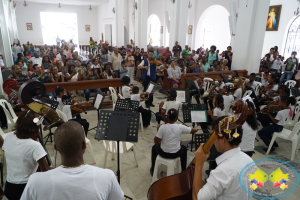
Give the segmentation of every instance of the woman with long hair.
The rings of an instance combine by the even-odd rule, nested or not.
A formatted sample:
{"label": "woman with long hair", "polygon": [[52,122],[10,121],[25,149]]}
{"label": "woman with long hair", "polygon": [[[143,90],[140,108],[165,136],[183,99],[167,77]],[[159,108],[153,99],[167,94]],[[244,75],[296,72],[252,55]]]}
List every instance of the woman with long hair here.
{"label": "woman with long hair", "polygon": [[39,134],[39,127],[41,127],[32,121],[39,116],[30,110],[22,113],[18,118],[16,122],[16,129],[14,133],[7,135],[4,141],[2,148],[5,153],[5,157],[7,166],[7,174],[5,188],[5,196],[9,199],[20,199],[24,189],[26,185],[31,174],[36,173],[38,166],[41,171],[46,171],[50,169],[45,158],[46,153],[41,143],[36,141],[30,138],[36,138]]}
{"label": "woman with long hair", "polygon": [[235,84],[236,89],[233,95],[234,96],[234,100],[237,101],[241,99],[243,95],[244,89],[245,91],[244,87],[244,83],[243,81],[239,76],[236,80],[235,78],[234,86]]}
{"label": "woman with long hair", "polygon": [[51,64],[50,57],[47,55],[43,57],[42,62],[41,69],[46,71],[49,67]]}

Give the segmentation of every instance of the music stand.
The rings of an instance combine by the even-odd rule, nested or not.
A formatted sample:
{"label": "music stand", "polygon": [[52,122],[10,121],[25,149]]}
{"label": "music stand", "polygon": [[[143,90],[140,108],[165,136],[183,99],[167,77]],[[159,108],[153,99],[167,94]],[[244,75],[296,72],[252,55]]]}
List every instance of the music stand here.
{"label": "music stand", "polygon": [[151,81],[150,82],[148,85],[146,92],[149,92],[150,94],[154,94],[155,91],[158,85],[155,83]]}
{"label": "music stand", "polygon": [[[189,123],[192,122],[191,111],[207,111],[207,105],[205,104],[188,104],[186,105],[182,105],[183,117],[183,119],[185,123]],[[193,151],[193,144],[195,140],[195,133],[192,137],[192,139],[187,145],[187,147],[190,143],[191,145],[191,150],[189,151]],[[197,149],[195,146],[195,150]]]}
{"label": "music stand", "polygon": [[117,101],[115,105],[114,111],[125,111],[134,112],[138,112],[139,104],[141,102],[137,101],[130,100],[124,99],[117,99]]}
{"label": "music stand", "polygon": [[[98,93],[94,103],[94,106],[97,110],[97,114],[98,120],[99,122],[99,114],[100,108],[104,99],[103,95],[102,95]],[[96,131],[97,127],[97,126],[96,126],[92,128],[87,131],[94,130]]]}
{"label": "music stand", "polygon": [[[100,117],[98,121],[97,129],[95,137],[96,140],[111,140],[117,142],[117,162],[118,167],[116,175],[117,175],[119,184],[120,184],[120,166],[119,143],[120,141],[125,142],[138,142],[139,117],[139,113],[135,112],[113,111],[100,110]],[[125,195],[124,195],[127,199],[133,199]]]}
{"label": "music stand", "polygon": [[189,92],[189,88],[174,88],[172,89],[176,90],[177,94],[176,101],[179,101],[183,103],[187,103],[190,104]]}

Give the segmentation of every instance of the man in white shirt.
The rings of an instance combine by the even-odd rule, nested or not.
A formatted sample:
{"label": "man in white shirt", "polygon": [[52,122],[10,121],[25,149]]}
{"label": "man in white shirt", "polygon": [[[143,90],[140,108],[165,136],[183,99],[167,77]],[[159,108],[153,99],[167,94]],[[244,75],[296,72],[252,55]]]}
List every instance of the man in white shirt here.
{"label": "man in white shirt", "polygon": [[33,65],[35,64],[39,64],[37,65],[42,66],[42,58],[38,56],[40,55],[36,52],[34,54],[34,57],[31,57],[30,60],[31,60]]}
{"label": "man in white shirt", "polygon": [[144,59],[138,66],[138,68],[142,70],[142,75],[144,90],[143,89],[144,93],[146,91],[148,86],[151,80],[152,81],[156,81],[156,67],[155,63],[151,64],[150,63],[149,61],[153,58],[154,52],[153,50],[149,50],[148,54],[149,58],[148,59]]}
{"label": "man in white shirt", "polygon": [[59,126],[55,132],[54,139],[55,143],[54,148],[61,154],[61,165],[55,169],[42,173],[36,173],[31,175],[21,198],[23,200],[42,199],[46,200],[59,199],[71,199],[75,200],[90,199],[121,200],[125,196],[113,172],[108,169],[104,169],[84,164],[83,155],[86,149],[86,145],[84,132],[80,124],[73,121],[68,121]]}
{"label": "man in white shirt", "polygon": [[[217,165],[216,169],[211,171],[206,183],[204,186],[202,179],[202,172],[203,166],[206,160],[209,156],[209,153],[204,153],[202,144],[195,153],[195,157],[196,161],[193,185],[193,200],[208,200],[212,199],[225,200],[237,199],[241,200],[245,200],[249,199],[250,195],[242,188],[239,180],[239,176],[242,170],[249,164],[254,161],[246,154],[242,152],[239,146],[240,145],[243,132],[240,126],[237,130],[231,130],[231,133],[228,134],[224,132],[218,133],[223,135],[222,137],[216,136],[219,137],[215,140],[214,144],[218,152],[223,154],[216,158]],[[248,180],[242,178],[242,184],[248,186],[249,189],[249,185]],[[213,122],[212,127],[216,126],[222,118],[219,118]],[[238,137],[233,137],[233,133],[238,132]]]}
{"label": "man in white shirt", "polygon": [[23,45],[22,47],[19,40],[17,44],[14,43],[12,46],[12,50],[14,59],[16,60],[17,58],[18,53],[22,53],[22,55],[24,50]]}
{"label": "man in white shirt", "polygon": [[59,54],[56,55],[57,60],[60,60],[58,61],[62,60],[63,50],[61,48],[59,51]]}
{"label": "man in white shirt", "polygon": [[255,91],[258,85],[256,81],[255,82],[256,74],[255,73],[251,73],[249,77],[250,78],[245,80],[246,84],[247,85],[253,89]]}
{"label": "man in white shirt", "polygon": [[56,39],[57,47],[61,46],[60,45],[61,40],[60,39],[58,35]]}

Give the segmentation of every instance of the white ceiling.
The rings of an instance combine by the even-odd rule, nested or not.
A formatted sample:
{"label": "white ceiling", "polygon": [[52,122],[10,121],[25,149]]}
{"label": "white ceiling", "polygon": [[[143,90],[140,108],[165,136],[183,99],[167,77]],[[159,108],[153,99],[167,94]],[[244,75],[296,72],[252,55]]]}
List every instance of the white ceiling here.
{"label": "white ceiling", "polygon": [[[34,3],[42,3],[55,4],[68,5],[87,5],[98,6],[109,2],[109,0],[26,0],[26,2],[29,6],[31,2]],[[13,0],[19,4],[22,2],[23,5],[24,1],[25,0]]]}

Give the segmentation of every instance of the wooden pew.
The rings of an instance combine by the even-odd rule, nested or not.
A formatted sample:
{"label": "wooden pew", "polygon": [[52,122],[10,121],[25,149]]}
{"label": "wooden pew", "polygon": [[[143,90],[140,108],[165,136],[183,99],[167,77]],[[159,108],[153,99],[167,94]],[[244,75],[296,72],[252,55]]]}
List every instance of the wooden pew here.
{"label": "wooden pew", "polygon": [[[69,82],[51,83],[45,83],[47,93],[51,92],[55,92],[55,88],[58,86],[62,86],[63,87],[68,91],[78,90],[91,89],[100,88],[117,87],[122,86],[122,83],[120,78],[115,78],[113,79],[107,79],[91,80],[79,81],[73,82]],[[19,85],[18,88],[20,87]]]}
{"label": "wooden pew", "polygon": [[[182,74],[181,77],[181,83],[180,88],[186,88],[186,83],[185,79],[195,80],[194,76],[199,77],[201,73],[189,73],[185,74]],[[221,71],[219,72],[203,72],[204,76],[209,78],[216,79],[218,76],[218,74],[223,74],[225,78],[232,74],[232,71]],[[237,70],[239,74],[240,77],[247,77],[248,73],[248,71],[246,70]]]}

